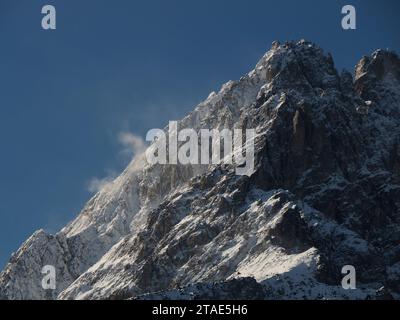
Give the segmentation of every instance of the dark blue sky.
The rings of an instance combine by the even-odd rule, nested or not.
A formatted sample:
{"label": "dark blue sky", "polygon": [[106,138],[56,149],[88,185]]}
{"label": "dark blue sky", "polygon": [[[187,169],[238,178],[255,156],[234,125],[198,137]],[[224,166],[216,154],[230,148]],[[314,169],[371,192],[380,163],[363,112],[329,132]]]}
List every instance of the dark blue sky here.
{"label": "dark blue sky", "polygon": [[[90,196],[86,186],[93,177],[105,177],[112,171],[120,172],[128,160],[121,156],[118,134],[126,130],[142,136],[151,128],[163,127],[168,121],[181,118],[199,102],[230,79],[237,79],[252,68],[274,40],[284,41],[304,38],[315,42],[333,54],[337,68],[352,69],[361,56],[370,53],[377,48],[389,48],[400,52],[399,34],[400,22],[398,1],[336,0],[324,1],[212,0],[153,1],[111,0],[1,0],[0,7],[0,237],[0,267],[28,236],[37,229],[44,228],[53,232],[75,217]],[[57,10],[57,31],[45,31],[41,29],[41,7],[46,4],[53,4]],[[341,7],[346,4],[353,4],[357,10],[357,31],[345,31],[341,29]]]}

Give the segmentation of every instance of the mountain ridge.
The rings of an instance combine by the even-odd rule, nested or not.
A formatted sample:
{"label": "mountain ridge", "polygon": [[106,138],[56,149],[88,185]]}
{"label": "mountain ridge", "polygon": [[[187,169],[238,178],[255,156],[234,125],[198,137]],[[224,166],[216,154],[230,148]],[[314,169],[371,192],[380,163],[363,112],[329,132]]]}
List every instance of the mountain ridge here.
{"label": "mountain ridge", "polygon": [[[400,130],[398,120],[400,109],[400,60],[395,53],[379,50],[357,63],[354,77],[346,71],[339,74],[330,55],[311,42],[301,41],[282,44],[275,41],[253,70],[239,80],[226,83],[218,93],[213,93],[192,112],[178,123],[179,128],[216,129],[239,127],[256,129],[255,151],[256,169],[252,177],[236,176],[231,166],[177,166],[147,165],[143,154],[138,156],[112,184],[99,192],[88,202],[78,217],[54,236],[41,231],[34,233],[13,256],[0,277],[0,297],[6,299],[100,299],[140,297],[151,292],[173,292],[179,287],[190,288],[197,283],[204,288],[198,296],[205,296],[215,282],[228,284],[243,278],[253,278],[266,290],[265,298],[302,299],[379,297],[381,287],[398,299],[400,290],[400,165]],[[355,266],[360,287],[352,292],[341,289],[341,268],[348,263]],[[51,291],[41,289],[41,268],[49,263],[57,268],[57,290]]]}

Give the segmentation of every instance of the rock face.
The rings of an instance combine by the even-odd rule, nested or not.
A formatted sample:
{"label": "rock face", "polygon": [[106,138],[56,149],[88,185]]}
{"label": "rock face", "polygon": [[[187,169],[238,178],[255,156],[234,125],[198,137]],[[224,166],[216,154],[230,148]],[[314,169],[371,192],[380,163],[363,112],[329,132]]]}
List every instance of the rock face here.
{"label": "rock face", "polygon": [[[0,275],[0,297],[4,299],[159,299],[238,299],[355,299],[400,297],[400,59],[395,53],[380,50],[362,59],[356,68],[354,79],[348,72],[338,73],[331,57],[313,43],[301,41],[273,45],[252,71],[238,81],[226,83],[218,93],[213,93],[190,114],[179,122],[179,128],[209,129],[238,128],[256,128],[255,151],[255,172],[250,176],[237,176],[232,166],[148,165],[143,154],[134,159],[122,175],[92,198],[77,218],[54,236],[38,231],[23,244]],[[57,289],[52,291],[41,289],[41,270],[44,265],[54,265],[57,271]],[[341,285],[342,269],[347,264],[356,268],[357,290],[344,290]]]}

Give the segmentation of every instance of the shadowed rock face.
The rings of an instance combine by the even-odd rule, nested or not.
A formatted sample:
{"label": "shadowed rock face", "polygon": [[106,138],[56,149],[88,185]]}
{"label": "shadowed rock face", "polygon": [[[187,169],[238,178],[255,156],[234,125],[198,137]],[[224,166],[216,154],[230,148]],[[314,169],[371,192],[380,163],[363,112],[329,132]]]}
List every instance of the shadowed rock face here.
{"label": "shadowed rock face", "polygon": [[[400,291],[400,155],[399,139],[400,87],[400,61],[395,53],[379,50],[357,64],[354,82],[349,72],[337,73],[332,58],[311,42],[302,41],[273,45],[252,71],[238,81],[226,83],[218,93],[213,93],[179,124],[179,128],[255,128],[257,133],[255,144],[255,172],[249,177],[236,175],[233,166],[150,166],[139,156],[116,181],[94,197],[75,220],[54,236],[40,232],[31,237],[12,258],[0,277],[0,297],[12,299],[121,299],[139,297],[147,299],[161,298],[200,299],[255,299],[398,298]],[[40,289],[41,266],[52,263],[58,271],[58,288],[50,293]],[[357,290],[347,292],[341,288],[341,268],[352,264],[357,270]]]}

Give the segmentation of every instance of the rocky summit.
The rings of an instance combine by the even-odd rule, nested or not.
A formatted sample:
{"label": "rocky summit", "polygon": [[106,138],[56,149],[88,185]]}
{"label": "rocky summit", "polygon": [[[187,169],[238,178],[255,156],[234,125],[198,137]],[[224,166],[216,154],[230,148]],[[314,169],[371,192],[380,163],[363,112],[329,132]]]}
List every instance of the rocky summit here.
{"label": "rocky summit", "polygon": [[[255,129],[255,171],[249,176],[237,176],[233,165],[172,165],[148,164],[144,155],[137,156],[116,180],[107,185],[88,202],[76,219],[53,236],[42,230],[35,232],[12,257],[0,276],[0,298],[5,299],[395,299],[400,299],[400,60],[396,53],[380,50],[362,58],[356,67],[354,75],[346,71],[339,73],[334,66],[333,58],[315,44],[303,40],[281,44],[276,41],[251,72],[239,80],[226,83],[219,92],[213,92],[188,115],[177,123],[180,129],[189,128],[200,129],[248,128]],[[41,285],[44,265],[55,266],[57,286],[55,290],[44,290]],[[346,290],[342,287],[342,268],[347,265],[354,266],[356,273],[356,289]]]}

